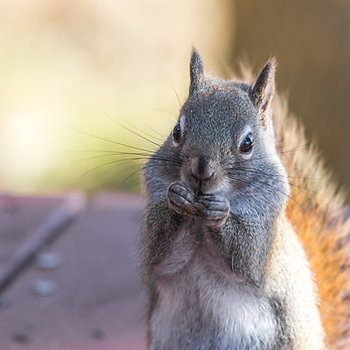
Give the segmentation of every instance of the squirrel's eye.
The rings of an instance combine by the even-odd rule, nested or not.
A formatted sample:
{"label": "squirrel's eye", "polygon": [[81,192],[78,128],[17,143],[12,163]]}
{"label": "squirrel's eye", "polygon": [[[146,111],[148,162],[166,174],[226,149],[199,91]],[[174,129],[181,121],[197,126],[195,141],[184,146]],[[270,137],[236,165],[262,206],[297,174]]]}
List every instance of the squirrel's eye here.
{"label": "squirrel's eye", "polygon": [[240,151],[243,153],[250,153],[252,150],[254,145],[254,141],[253,137],[251,133],[249,133],[245,138],[241,144],[240,147]]}
{"label": "squirrel's eye", "polygon": [[173,130],[173,133],[172,133],[174,141],[178,143],[179,141],[180,143],[181,137],[181,130],[179,122],[178,125],[177,123]]}

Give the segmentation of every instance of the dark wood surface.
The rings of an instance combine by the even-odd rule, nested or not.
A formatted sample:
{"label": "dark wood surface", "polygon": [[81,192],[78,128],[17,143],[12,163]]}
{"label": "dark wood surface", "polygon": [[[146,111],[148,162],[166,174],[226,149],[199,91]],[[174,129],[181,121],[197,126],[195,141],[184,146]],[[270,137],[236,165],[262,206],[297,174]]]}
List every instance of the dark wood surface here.
{"label": "dark wood surface", "polygon": [[[84,202],[85,209],[53,242],[45,247],[43,251],[58,253],[61,258],[61,264],[55,269],[42,270],[38,268],[35,256],[11,282],[1,295],[0,306],[0,349],[5,350],[49,350],[53,349],[110,350],[138,350],[145,349],[145,328],[144,324],[145,298],[139,276],[139,259],[138,248],[143,206],[142,198],[131,195],[102,195],[89,202],[80,198]],[[4,267],[25,243],[44,227],[50,227],[47,222],[65,205],[66,197],[46,198],[28,198],[8,196],[1,196],[0,201],[0,269]],[[38,280],[53,282],[56,290],[51,295],[39,296],[33,292],[33,286]]]}

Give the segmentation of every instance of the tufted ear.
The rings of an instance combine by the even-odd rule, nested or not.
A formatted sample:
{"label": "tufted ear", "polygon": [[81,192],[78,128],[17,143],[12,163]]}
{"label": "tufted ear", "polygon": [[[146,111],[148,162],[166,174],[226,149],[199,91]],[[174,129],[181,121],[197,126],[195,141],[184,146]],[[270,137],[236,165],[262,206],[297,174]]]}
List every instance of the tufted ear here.
{"label": "tufted ear", "polygon": [[190,63],[190,95],[191,95],[198,90],[199,86],[204,74],[204,70],[202,58],[196,50],[194,47],[193,50]]}
{"label": "tufted ear", "polygon": [[251,89],[251,95],[259,110],[260,116],[265,125],[266,118],[268,114],[268,110],[275,90],[275,73],[277,64],[275,58],[271,58],[266,64],[259,75],[255,83]]}

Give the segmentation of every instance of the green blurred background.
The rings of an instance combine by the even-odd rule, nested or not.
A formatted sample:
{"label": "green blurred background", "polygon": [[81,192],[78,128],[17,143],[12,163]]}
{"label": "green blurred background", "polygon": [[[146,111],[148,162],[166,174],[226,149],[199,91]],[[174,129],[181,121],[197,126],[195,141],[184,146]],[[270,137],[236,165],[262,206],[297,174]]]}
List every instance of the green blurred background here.
{"label": "green blurred background", "polygon": [[[176,0],[108,0],[14,0],[0,2],[0,181],[2,191],[33,194],[46,194],[78,189],[90,192],[105,190],[140,190],[140,169],[144,156],[116,155],[115,151],[131,153],[137,151],[94,137],[99,137],[152,151],[170,131],[188,91],[188,65],[192,44],[201,52],[207,71],[227,77],[232,70],[236,70],[240,61],[248,62],[256,73],[272,54],[278,58],[277,89],[289,95],[290,109],[304,122],[307,135],[316,139],[330,168],[334,170],[335,178],[348,188],[350,183],[350,147],[348,137],[350,128],[350,2],[338,0],[235,0]],[[130,132],[127,128],[153,141],[148,141]]]}

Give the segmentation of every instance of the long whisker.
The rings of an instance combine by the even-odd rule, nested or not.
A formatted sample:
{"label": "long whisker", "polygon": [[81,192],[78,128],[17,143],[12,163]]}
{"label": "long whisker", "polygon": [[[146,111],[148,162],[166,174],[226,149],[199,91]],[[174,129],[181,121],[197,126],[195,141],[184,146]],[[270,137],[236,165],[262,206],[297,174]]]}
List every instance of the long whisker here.
{"label": "long whisker", "polygon": [[[157,134],[159,137],[160,135],[160,140],[158,139],[160,141],[164,142],[166,139],[166,137],[158,132],[158,131],[152,128],[148,125],[145,123],[140,119],[133,115],[133,116],[138,122],[142,124],[153,132]],[[138,131],[143,132],[145,132],[138,129],[134,126]],[[121,117],[124,121],[125,119]],[[129,124],[131,125],[130,122]]]}
{"label": "long whisker", "polygon": [[170,85],[172,88],[177,98],[178,102],[180,106],[180,107],[184,104],[182,103],[181,102],[179,96],[176,90],[175,85],[168,71],[168,75],[171,82],[171,85]]}
{"label": "long whisker", "polygon": [[[310,146],[311,142],[308,142],[301,146],[286,150],[278,151],[277,152],[278,155],[282,155],[295,152],[298,151],[306,149],[304,148],[310,149],[317,148],[314,146]],[[270,155],[266,155],[262,156],[259,156],[255,159],[260,160],[266,159],[270,157]],[[239,160],[241,161],[237,161],[236,164],[242,164],[247,162],[250,160]],[[283,162],[283,159],[282,160]]]}
{"label": "long whisker", "polygon": [[150,157],[149,156],[148,154],[137,153],[119,152],[114,152],[112,153],[104,154],[81,159],[73,161],[72,163],[77,163],[89,160],[105,158],[105,157],[109,157],[127,155],[135,155],[140,157],[144,157],[145,161],[146,160]]}
{"label": "long whisker", "polygon": [[[281,175],[275,173],[264,172],[260,170],[252,169],[254,168],[248,168],[242,169],[231,167],[233,168],[228,168],[228,170],[240,171],[245,174],[248,173],[256,174],[259,175],[263,175],[271,177],[277,179],[281,178]],[[287,177],[293,179],[303,180],[314,181],[328,181],[325,179],[313,178],[307,177],[293,176],[288,174]]]}
{"label": "long whisker", "polygon": [[158,148],[162,146],[161,145],[140,134],[124,125],[120,123],[116,120],[110,116],[105,112],[102,110],[103,113],[112,121],[126,130],[141,138],[150,143],[158,147]]}
{"label": "long whisker", "polygon": [[[63,152],[74,153],[107,153],[114,153],[119,151],[109,150],[67,150]],[[150,151],[144,150],[145,154],[150,155],[154,154],[155,153]],[[137,154],[139,153],[134,153]],[[122,153],[121,151],[120,153]],[[130,154],[132,154],[131,152]]]}
{"label": "long whisker", "polygon": [[130,158],[132,159],[122,159],[116,160],[101,164],[89,170],[76,179],[76,183],[77,182],[90,173],[96,170],[107,166],[111,164],[127,162],[126,161],[134,160],[134,158]]}
{"label": "long whisker", "polygon": [[[263,185],[265,185],[276,192],[276,190],[287,197],[291,200],[297,205],[306,213],[307,213],[305,209],[292,197],[287,193],[279,189],[272,186],[268,183],[266,182],[262,182]],[[267,190],[265,187],[261,186],[261,187],[254,184],[250,182],[245,181],[241,179],[236,178],[233,180],[241,182],[249,186],[251,186],[261,192],[262,190],[266,192]],[[267,202],[270,200],[266,197],[264,197],[265,201]]]}
{"label": "long whisker", "polygon": [[[79,181],[80,179],[93,171],[111,164],[117,164],[115,163],[121,164],[127,161],[137,161],[141,160],[145,161],[149,158],[141,157],[135,157],[131,158],[124,158],[115,160],[101,164],[93,168],[86,172],[75,181]],[[158,156],[155,155],[152,159],[157,162],[166,162],[174,164],[181,166],[183,162],[169,158]]]}
{"label": "long whisker", "polygon": [[[289,194],[279,189],[274,187],[267,182],[265,181],[260,183],[267,186],[258,186],[252,183],[253,182],[248,182],[238,178],[234,178],[233,180],[238,181],[247,185],[253,187],[259,191],[267,191],[266,187],[267,187],[274,191],[277,191],[286,196],[298,206],[310,219],[317,227],[318,225],[318,224],[314,222],[314,221],[310,216],[305,208],[301,205]],[[269,200],[265,197],[264,196],[265,201],[268,201]]]}
{"label": "long whisker", "polygon": [[[94,135],[88,133],[74,128],[68,125],[65,125],[69,128],[75,131],[88,136],[104,141],[115,144],[121,146],[141,151],[145,151],[145,149],[144,149],[137,147],[132,146],[122,143],[108,139]],[[148,151],[153,153],[155,151],[150,150],[146,150]]]}
{"label": "long whisker", "polygon": [[154,111],[158,111],[165,112],[175,117],[176,119],[174,119],[169,117],[163,116],[170,120],[172,121],[176,121],[177,118],[177,115],[174,113],[164,109],[153,109]]}
{"label": "long whisker", "polygon": [[124,185],[131,177],[140,172],[144,169],[142,168],[141,168],[137,170],[132,173],[125,179],[123,181],[121,184],[122,185]]}
{"label": "long whisker", "polygon": [[144,170],[145,169],[149,169],[155,166],[153,165],[149,165],[145,164],[143,167],[137,170],[128,176],[122,183],[123,184],[132,176]]}
{"label": "long whisker", "polygon": [[[260,170],[250,169],[236,169],[232,168],[228,171],[232,170],[235,174],[236,173],[246,174],[247,172],[252,173],[258,175],[264,176],[267,178],[273,178],[274,180],[275,181],[280,182],[284,182],[284,181],[281,177],[281,175],[277,175],[274,173],[267,173]],[[331,199],[326,196],[313,190],[296,184],[289,180],[290,187],[291,186],[292,186],[319,196],[323,196],[321,197],[328,199]],[[288,178],[292,178],[304,180],[309,180],[309,178],[288,176]],[[322,180],[326,181],[326,178]]]}
{"label": "long whisker", "polygon": [[[133,130],[122,124],[109,115],[103,110],[101,109],[102,112],[112,121],[126,130],[143,139],[150,143],[151,143],[157,146],[158,147],[162,146],[161,145],[142,135]],[[135,129],[141,133],[143,133],[147,136],[151,138],[154,138],[154,136],[149,134],[143,130],[140,130],[139,128],[132,124],[124,118],[123,117],[119,115],[118,117],[122,119],[124,122],[128,124]],[[160,140],[157,141],[164,142],[164,139]]]}

